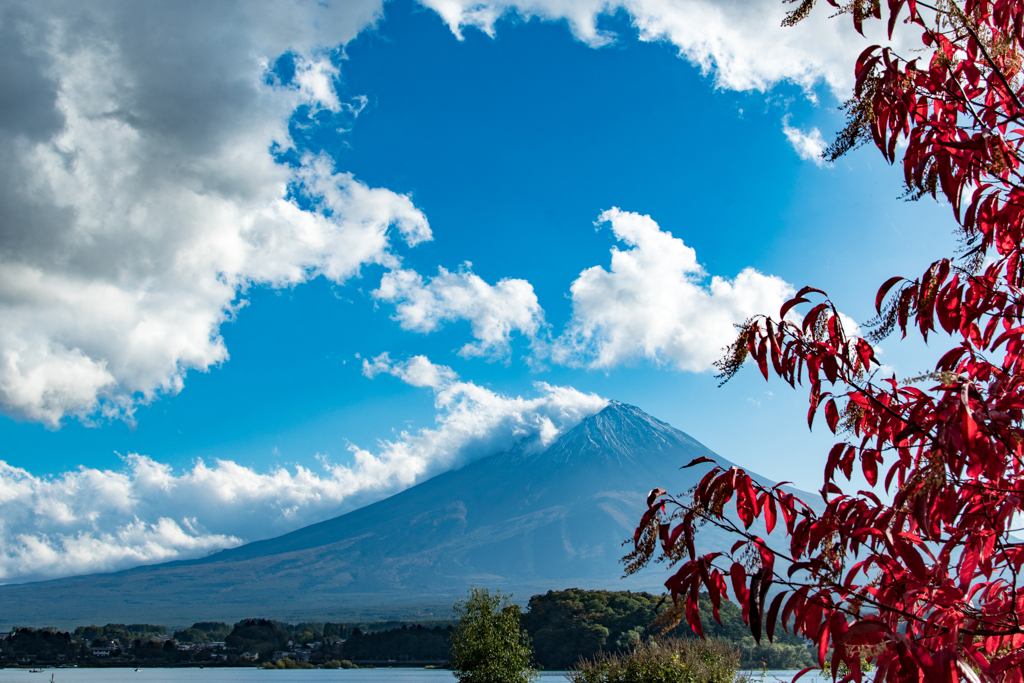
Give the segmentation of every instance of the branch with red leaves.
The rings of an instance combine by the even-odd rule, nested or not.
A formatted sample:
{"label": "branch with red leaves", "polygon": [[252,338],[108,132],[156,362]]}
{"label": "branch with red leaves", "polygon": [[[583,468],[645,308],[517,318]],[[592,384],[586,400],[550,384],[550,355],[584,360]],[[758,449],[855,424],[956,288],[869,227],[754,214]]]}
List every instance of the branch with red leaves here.
{"label": "branch with red leaves", "polygon": [[[1024,545],[1011,532],[1024,511],[1024,285],[1024,184],[1021,177],[1021,145],[1024,140],[1024,0],[941,1],[933,5],[911,0],[887,0],[886,19],[890,38],[898,23],[920,31],[927,58],[904,59],[891,48],[868,47],[854,65],[856,81],[847,128],[828,152],[834,158],[864,142],[872,142],[891,163],[902,161],[907,192],[913,199],[929,195],[949,202],[966,248],[961,257],[938,260],[916,279],[893,277],[879,287],[870,339],[847,335],[836,307],[822,290],[806,287],[782,307],[777,318],[759,317],[749,320],[719,366],[726,381],[751,358],[763,373],[809,389],[808,426],[821,411],[828,428],[839,438],[824,464],[823,508],[816,510],[779,486],[761,486],[742,469],[713,467],[684,499],[655,488],[636,533],[627,571],[635,571],[659,555],[678,567],[666,584],[676,615],[702,634],[697,598],[706,590],[716,613],[722,599],[737,600],[755,637],[772,639],[777,623],[816,642],[822,666],[830,652],[833,677],[845,663],[849,680],[863,681],[862,659],[875,664],[875,681],[989,681],[1024,683]],[[951,343],[932,371],[903,382],[883,374],[872,346],[895,330]],[[709,523],[738,537],[731,550],[697,555],[694,538]],[[879,0],[855,0],[847,6],[829,3],[852,16],[858,32],[866,21],[884,19]],[[887,502],[871,491],[845,491],[856,467],[872,487],[884,487]],[[786,21],[794,24],[813,10],[814,0],[803,0]],[[768,532],[763,539],[750,531],[758,519]]]}

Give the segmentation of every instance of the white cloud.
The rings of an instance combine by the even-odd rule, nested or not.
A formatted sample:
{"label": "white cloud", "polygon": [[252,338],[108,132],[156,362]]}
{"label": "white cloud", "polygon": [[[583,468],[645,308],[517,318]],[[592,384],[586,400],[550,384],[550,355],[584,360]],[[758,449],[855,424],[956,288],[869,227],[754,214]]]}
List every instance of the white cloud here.
{"label": "white cloud", "polygon": [[81,468],[52,477],[38,477],[0,461],[0,582],[16,582],[122,569],[142,564],[204,556],[211,551],[287,532],[347,512],[397,492],[437,474],[520,444],[528,450],[544,448],[587,416],[607,406],[605,398],[538,382],[534,398],[510,397],[458,379],[454,371],[420,356],[395,363],[384,353],[363,366],[369,376],[384,371],[412,385],[433,389],[437,414],[435,427],[402,433],[393,441],[381,441],[374,450],[352,447],[352,464],[340,465],[321,457],[321,472],[301,466],[258,472],[230,461],[218,461],[211,467],[200,461],[187,471],[176,473],[170,467],[145,456],[129,454],[121,471]]}
{"label": "white cloud", "polygon": [[[338,117],[337,128],[347,127],[366,101],[343,102],[334,87],[340,73],[328,53],[374,23],[383,9],[380,0],[325,3],[312,0],[230,0],[182,9],[173,2],[11,0],[0,7],[0,87],[7,95],[0,104],[0,210],[4,217],[0,235],[0,411],[55,426],[67,415],[129,417],[138,402],[181,389],[188,369],[207,369],[229,357],[218,331],[251,283],[290,287],[321,274],[340,282],[355,276],[364,262],[398,266],[390,255],[387,227],[394,223],[410,245],[431,236],[426,219],[406,198],[382,189],[373,190],[320,159],[307,157],[298,169],[276,163],[269,150],[289,148],[288,119],[300,105]],[[822,10],[793,30],[778,27],[785,5],[761,0],[527,0],[513,2],[425,0],[459,36],[462,27],[475,26],[493,35],[496,21],[505,13],[567,21],[577,38],[597,47],[615,39],[598,28],[599,18],[625,9],[642,40],[671,42],[683,57],[712,75],[720,88],[763,91],[784,80],[808,88],[823,81],[840,95],[848,89],[852,60],[865,44],[844,18],[830,21]],[[506,356],[511,332],[534,335],[543,319],[528,283],[506,279],[491,287],[470,272],[441,273],[427,282],[399,281],[408,272],[396,270],[393,294],[402,326],[427,332],[447,320],[469,319],[477,342],[465,345],[463,355]],[[267,67],[286,50],[295,55],[295,76],[291,84],[268,84]],[[799,152],[815,144],[814,132],[793,139]]]}
{"label": "white cloud", "polygon": [[[793,28],[780,26],[787,12],[796,7],[774,0],[418,0],[438,13],[460,40],[466,27],[474,27],[494,37],[498,19],[508,16],[566,22],[576,39],[596,48],[615,42],[615,34],[598,27],[601,20],[622,11],[626,12],[641,41],[669,43],[678,49],[679,56],[713,77],[716,86],[725,90],[765,92],[783,82],[800,86],[810,100],[817,101],[814,88],[823,82],[840,102],[850,97],[856,58],[871,44],[892,45],[905,54],[917,46],[918,35],[899,26],[891,42],[881,21],[864,22],[865,37],[856,32],[848,15],[834,17],[833,9],[822,4]],[[785,124],[785,133],[801,158],[822,165],[819,155],[826,145],[817,128],[806,134]]]}
{"label": "white cloud", "polygon": [[824,167],[829,163],[821,157],[827,145],[819,129],[815,127],[806,133],[799,129],[789,125],[787,116],[783,121],[783,131],[788,140],[801,159],[811,161],[820,167]]}
{"label": "white cloud", "polygon": [[[434,430],[421,430],[415,434],[403,433],[400,441],[386,444],[391,458],[403,452],[415,461],[421,457],[418,453],[432,453],[442,471],[456,467],[479,457],[505,450],[526,440],[526,450],[545,448],[588,415],[598,412],[608,404],[607,400],[593,393],[585,394],[570,387],[553,386],[543,382],[533,384],[539,396],[532,399],[505,396],[470,382],[460,381],[456,373],[447,366],[433,364],[425,356],[416,356],[404,361],[394,361],[385,353],[364,362],[364,374],[370,377],[383,373],[392,375],[413,386],[429,387],[435,392],[435,406],[439,411],[438,428]],[[454,450],[451,444],[459,444]]]}
{"label": "white cloud", "polygon": [[341,111],[342,105],[333,86],[334,81],[340,74],[339,69],[332,64],[328,58],[321,56],[315,61],[301,60],[297,66],[294,80],[300,91],[306,93],[308,99],[318,107],[334,112]]}
{"label": "white cloud", "polygon": [[457,380],[458,376],[451,368],[431,363],[425,356],[420,355],[403,362],[393,362],[388,353],[384,352],[371,360],[363,359],[363,375],[371,379],[382,373],[390,374],[415,387],[427,387],[437,390],[450,385]]}
{"label": "white cloud", "polygon": [[598,222],[609,222],[616,238],[631,248],[623,251],[613,246],[610,272],[597,265],[581,273],[571,286],[573,317],[563,334],[553,342],[550,352],[555,361],[605,369],[639,357],[673,365],[680,369],[699,372],[710,369],[737,333],[734,325],[757,313],[776,315],[782,303],[795,292],[793,287],[778,277],[765,275],[747,267],[731,281],[716,275],[706,285],[707,273],[698,262],[695,251],[657,225],[649,216],[612,209],[601,214]]}
{"label": "white cloud", "polygon": [[372,293],[376,299],[396,304],[395,320],[399,321],[403,329],[426,333],[433,332],[446,321],[468,320],[476,342],[464,345],[459,353],[465,357],[499,357],[509,355],[511,334],[515,331],[532,338],[543,325],[543,313],[531,284],[525,280],[504,278],[492,286],[471,271],[468,263],[456,273],[439,267],[438,275],[425,281],[421,275],[409,269],[395,269],[385,274],[378,289]]}
{"label": "white cloud", "polygon": [[[311,1],[229,1],[181,8],[170,2],[7,2],[0,9],[0,86],[8,95],[0,105],[0,214],[0,318],[0,411],[56,427],[64,416],[131,416],[135,404],[181,389],[188,369],[205,370],[229,357],[218,328],[234,313],[248,285],[292,286],[321,275],[340,283],[358,275],[363,263],[399,264],[390,252],[391,228],[411,245],[432,237],[427,221],[407,197],[366,186],[320,157],[305,156],[296,169],[276,162],[270,150],[289,149],[288,118],[302,105],[351,121],[363,103],[340,102],[333,84],[339,72],[322,49],[347,42],[379,16],[380,2],[368,0],[340,3],[333,7]],[[297,75],[291,84],[267,84],[267,65],[287,50],[293,52]]]}
{"label": "white cloud", "polygon": [[781,82],[791,82],[808,89],[823,81],[842,99],[848,97],[856,57],[871,42],[882,42],[880,22],[867,22],[870,42],[855,32],[848,16],[830,20],[830,7],[820,7],[796,27],[782,28],[781,22],[790,6],[776,0],[498,0],[419,0],[436,11],[459,38],[464,27],[475,27],[493,36],[497,19],[507,14],[567,22],[576,38],[594,47],[608,44],[616,37],[598,27],[599,19],[623,10],[628,13],[642,41],[665,41],[677,47],[681,56],[708,73],[713,72],[717,86],[727,89],[764,91]]}

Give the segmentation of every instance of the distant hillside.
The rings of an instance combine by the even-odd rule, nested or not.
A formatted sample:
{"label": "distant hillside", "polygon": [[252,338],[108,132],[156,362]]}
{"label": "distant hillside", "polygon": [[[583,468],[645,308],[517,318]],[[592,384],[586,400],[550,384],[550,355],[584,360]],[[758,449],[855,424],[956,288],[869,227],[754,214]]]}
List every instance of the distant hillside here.
{"label": "distant hillside", "polygon": [[[631,406],[615,402],[571,430],[544,452],[528,454],[512,451],[495,455],[431,479],[387,499],[339,517],[275,538],[220,552],[203,559],[150,566],[115,573],[0,587],[1,621],[7,625],[58,625],[140,621],[183,624],[205,619],[231,621],[255,615],[288,621],[447,618],[451,604],[473,584],[514,593],[518,600],[564,586],[659,591],[666,577],[664,564],[621,580],[622,541],[630,536],[645,507],[646,494],[655,486],[682,493],[707,471],[705,466],[680,471],[680,466],[699,456],[715,457],[724,467],[732,465],[687,435]],[[710,528],[699,537],[704,548],[730,543]]]}

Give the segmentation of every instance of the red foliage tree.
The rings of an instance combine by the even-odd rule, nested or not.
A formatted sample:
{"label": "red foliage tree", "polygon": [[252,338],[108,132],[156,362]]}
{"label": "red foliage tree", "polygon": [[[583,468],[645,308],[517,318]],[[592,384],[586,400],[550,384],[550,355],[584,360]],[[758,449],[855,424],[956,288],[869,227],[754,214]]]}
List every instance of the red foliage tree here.
{"label": "red foliage tree", "polygon": [[[672,617],[685,618],[701,634],[697,597],[705,590],[716,607],[731,592],[756,638],[772,636],[778,622],[815,642],[823,666],[830,650],[832,675],[848,667],[845,680],[863,680],[862,658],[876,665],[875,681],[1024,681],[1024,546],[1010,532],[1024,509],[1024,285],[1024,190],[1021,149],[1024,138],[1024,0],[939,0],[934,5],[912,0],[889,0],[884,14],[879,0],[855,0],[845,6],[829,3],[852,16],[858,32],[866,20],[886,20],[890,38],[900,21],[904,30],[921,31],[923,47],[909,59],[890,48],[870,47],[857,59],[855,95],[847,104],[848,125],[827,153],[833,159],[864,142],[873,142],[891,164],[901,155],[908,192],[915,197],[930,195],[949,202],[964,244],[961,255],[932,263],[918,279],[891,278],[879,288],[869,340],[846,333],[836,307],[821,290],[806,287],[782,307],[777,318],[751,318],[719,366],[726,381],[751,357],[767,380],[772,373],[793,385],[810,385],[809,426],[819,411],[840,440],[828,455],[819,510],[779,488],[762,486],[741,469],[712,468],[684,499],[655,488],[636,533],[627,571],[635,571],[660,553],[679,568],[666,583],[673,600]],[[950,348],[928,375],[900,382],[881,373],[871,345],[895,330],[920,334],[925,340],[950,339]],[[693,537],[704,523],[727,529],[739,538],[731,551],[696,555]],[[881,476],[889,503],[870,492],[843,489],[856,466],[873,487]],[[815,0],[804,0],[785,21],[793,24],[811,12]],[[800,320],[793,307],[820,299]],[[756,518],[765,525],[767,540],[750,531]]]}

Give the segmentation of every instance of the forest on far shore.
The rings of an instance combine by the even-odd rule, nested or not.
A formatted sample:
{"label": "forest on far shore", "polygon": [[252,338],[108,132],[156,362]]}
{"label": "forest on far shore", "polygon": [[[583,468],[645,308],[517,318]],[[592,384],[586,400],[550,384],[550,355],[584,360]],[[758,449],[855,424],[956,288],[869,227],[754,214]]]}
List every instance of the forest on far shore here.
{"label": "forest on far shore", "polygon": [[[76,663],[80,666],[108,666],[257,665],[286,657],[318,666],[343,661],[358,664],[447,662],[453,621],[338,623],[308,622],[293,624],[262,619],[245,619],[231,626],[223,622],[199,622],[186,629],[169,632],[166,627],[147,624],[84,626],[67,633],[54,629],[17,628],[0,643],[0,666]],[[644,592],[571,589],[532,596],[524,612],[521,624],[531,638],[536,665],[546,670],[565,670],[577,665],[581,657],[591,659],[600,651],[626,653],[642,641],[662,634],[655,622],[661,597]],[[814,660],[804,640],[778,628],[773,643],[756,644],[736,605],[725,601],[720,608],[721,625],[713,619],[710,602],[702,595],[700,606],[705,634],[734,644],[740,649],[742,668],[796,669],[814,665]],[[667,634],[679,637],[696,637],[685,621]]]}

